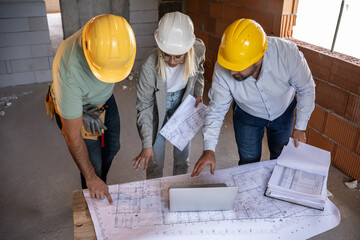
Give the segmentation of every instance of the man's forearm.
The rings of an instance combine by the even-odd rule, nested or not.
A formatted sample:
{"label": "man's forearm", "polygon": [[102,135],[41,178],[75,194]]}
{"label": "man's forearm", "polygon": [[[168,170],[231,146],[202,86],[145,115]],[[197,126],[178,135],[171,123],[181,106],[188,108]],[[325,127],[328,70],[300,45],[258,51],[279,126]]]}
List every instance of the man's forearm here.
{"label": "man's forearm", "polygon": [[65,136],[68,148],[76,164],[81,172],[84,176],[86,180],[90,179],[96,175],[95,171],[91,163],[88,153],[87,147],[83,139],[82,138],[72,139],[68,137]]}

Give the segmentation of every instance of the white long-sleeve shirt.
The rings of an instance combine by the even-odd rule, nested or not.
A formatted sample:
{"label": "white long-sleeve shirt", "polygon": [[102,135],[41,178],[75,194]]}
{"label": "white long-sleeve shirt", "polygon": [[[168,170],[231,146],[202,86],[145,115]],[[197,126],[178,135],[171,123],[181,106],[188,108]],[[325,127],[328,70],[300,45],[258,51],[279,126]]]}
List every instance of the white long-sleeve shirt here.
{"label": "white long-sleeve shirt", "polygon": [[315,104],[315,84],[311,72],[303,55],[298,49],[295,43],[287,40],[275,37],[268,37],[268,47],[263,60],[262,67],[257,80],[250,76],[243,82],[236,81],[230,73],[230,70],[224,68],[216,62],[212,80],[212,86],[209,93],[210,102],[205,115],[205,119],[203,131],[204,143],[204,150],[210,150],[215,151],[224,117],[234,99],[240,108],[249,114],[261,118],[272,121],[282,115],[290,104],[297,93],[297,111],[295,128],[299,130],[305,130],[309,119]]}

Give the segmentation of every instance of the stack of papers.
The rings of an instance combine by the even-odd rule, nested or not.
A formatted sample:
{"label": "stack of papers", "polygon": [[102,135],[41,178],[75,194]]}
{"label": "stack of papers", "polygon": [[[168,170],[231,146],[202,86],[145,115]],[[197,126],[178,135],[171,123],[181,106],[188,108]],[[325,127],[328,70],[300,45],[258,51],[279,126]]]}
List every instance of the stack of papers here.
{"label": "stack of papers", "polygon": [[299,147],[295,148],[293,139],[290,139],[289,143],[284,148],[278,159],[266,189],[265,194],[267,196],[317,209],[323,210],[327,197],[327,181],[331,158],[330,157],[330,152],[302,143],[301,142]]}

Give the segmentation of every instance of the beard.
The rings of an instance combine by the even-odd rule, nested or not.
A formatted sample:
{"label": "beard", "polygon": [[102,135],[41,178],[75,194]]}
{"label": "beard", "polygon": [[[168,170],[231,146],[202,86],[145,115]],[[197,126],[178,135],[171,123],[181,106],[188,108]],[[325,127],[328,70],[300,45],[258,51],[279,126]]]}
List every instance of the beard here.
{"label": "beard", "polygon": [[252,69],[249,74],[245,75],[244,75],[240,73],[234,74],[232,75],[235,80],[240,82],[245,80],[249,77],[255,73],[258,68],[257,66],[254,65],[256,64],[252,65]]}

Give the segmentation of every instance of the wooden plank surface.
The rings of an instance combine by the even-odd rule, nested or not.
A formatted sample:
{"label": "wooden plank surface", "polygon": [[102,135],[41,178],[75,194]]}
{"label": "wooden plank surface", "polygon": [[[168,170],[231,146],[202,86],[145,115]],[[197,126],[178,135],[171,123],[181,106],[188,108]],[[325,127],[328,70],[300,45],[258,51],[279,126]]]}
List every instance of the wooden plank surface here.
{"label": "wooden plank surface", "polygon": [[74,240],[97,240],[96,235],[94,227],[86,201],[83,194],[82,190],[75,190],[77,191],[73,191],[73,203],[72,207],[73,211],[74,235]]}

